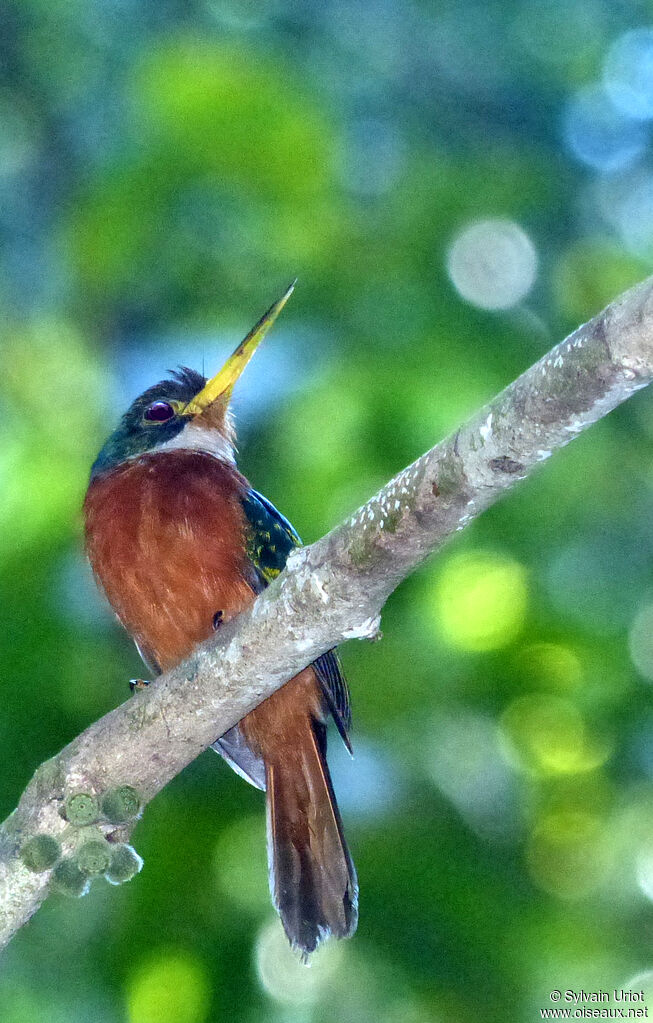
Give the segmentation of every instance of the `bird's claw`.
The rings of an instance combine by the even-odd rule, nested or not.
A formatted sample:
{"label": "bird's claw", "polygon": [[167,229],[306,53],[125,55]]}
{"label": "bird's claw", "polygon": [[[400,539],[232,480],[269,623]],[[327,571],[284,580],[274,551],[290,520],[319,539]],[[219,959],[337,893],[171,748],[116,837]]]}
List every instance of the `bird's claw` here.
{"label": "bird's claw", "polygon": [[142,690],[146,689],[150,683],[148,680],[140,679],[131,679],[129,682],[129,687],[132,693]]}

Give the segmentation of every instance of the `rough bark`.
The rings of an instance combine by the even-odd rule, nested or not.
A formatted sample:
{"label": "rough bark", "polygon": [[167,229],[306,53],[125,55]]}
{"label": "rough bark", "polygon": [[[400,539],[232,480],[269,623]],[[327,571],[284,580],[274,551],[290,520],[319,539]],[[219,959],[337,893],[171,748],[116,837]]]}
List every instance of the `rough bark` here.
{"label": "rough bark", "polygon": [[[77,837],[62,815],[63,800],[74,792],[91,792],[99,797],[110,788],[128,783],[139,791],[144,804],[220,735],[320,653],[350,638],[374,638],[383,602],[405,576],[542,461],[653,378],[653,277],[630,291],[548,353],[453,434],[401,472],[374,497],[324,538],[292,555],[285,570],[247,612],[222,627],[187,660],[90,727],[36,772],[14,812],[0,828],[0,947],[31,917],[47,894],[50,872],[34,873],[26,868],[19,853],[27,838],[40,832],[55,835],[69,853]],[[133,824],[121,826],[100,824],[104,833],[119,841],[128,838]]]}

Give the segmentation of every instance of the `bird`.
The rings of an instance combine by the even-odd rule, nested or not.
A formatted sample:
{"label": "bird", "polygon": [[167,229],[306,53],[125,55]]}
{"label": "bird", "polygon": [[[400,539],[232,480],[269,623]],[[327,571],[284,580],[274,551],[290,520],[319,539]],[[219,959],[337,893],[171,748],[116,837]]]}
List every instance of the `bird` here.
{"label": "bird", "polygon": [[[172,668],[225,622],[244,610],[281,571],[290,553],[302,543],[287,519],[239,472],[236,463],[236,434],[230,405],[235,383],[293,292],[295,281],[265,313],[212,379],[184,366],[134,399],[94,460],[83,507],[86,552],[98,584],[154,677]],[[291,945],[305,960],[326,937],[347,938],[355,932],[358,918],[358,879],[345,837],[326,757],[327,725],[331,717],[350,752],[351,715],[349,690],[335,649],[316,659],[212,744],[241,776],[266,793],[267,847],[271,896]]]}

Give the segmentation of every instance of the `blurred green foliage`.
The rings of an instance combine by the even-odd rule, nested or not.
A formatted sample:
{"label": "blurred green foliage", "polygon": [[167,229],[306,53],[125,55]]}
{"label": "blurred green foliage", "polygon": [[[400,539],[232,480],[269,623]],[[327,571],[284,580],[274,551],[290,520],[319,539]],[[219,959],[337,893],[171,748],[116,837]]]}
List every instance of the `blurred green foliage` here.
{"label": "blurred green foliage", "polygon": [[[211,372],[294,275],[301,278],[295,296],[236,395],[242,470],[290,517],[306,540],[315,539],[608,300],[652,270],[653,182],[647,120],[623,110],[624,95],[650,87],[645,68],[635,83],[607,57],[629,30],[646,53],[651,5],[572,0],[563,6],[533,0],[258,2],[251,0],[66,0],[7,0],[0,35],[0,305],[2,311],[0,567],[3,697],[0,796],[8,814],[35,768],[95,718],[127,697],[126,680],[142,671],[136,652],[97,597],[81,554],[81,505],[90,463],[127,402],[179,360]],[[151,804],[133,839],[145,868],[129,886],[96,885],[81,903],[53,897],[9,947],[0,978],[2,1023],[266,1021],[448,1023],[533,1020],[553,989],[649,988],[653,957],[653,747],[651,398],[644,392],[561,453],[395,592],[384,613],[384,642],[342,650],[353,691],[356,757],[351,765],[333,740],[334,773],[361,885],[361,926],[352,942],[325,947],[308,971],[291,958],[267,895],[262,799],[209,752],[192,765]],[[515,250],[474,252],[466,229],[480,221],[499,226]],[[462,272],[448,261],[454,240],[463,246]]]}

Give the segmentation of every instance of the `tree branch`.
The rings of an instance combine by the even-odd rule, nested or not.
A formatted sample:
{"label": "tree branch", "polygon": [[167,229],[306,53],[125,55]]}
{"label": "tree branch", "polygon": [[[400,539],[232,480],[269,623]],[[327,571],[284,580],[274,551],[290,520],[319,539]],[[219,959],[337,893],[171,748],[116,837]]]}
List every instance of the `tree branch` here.
{"label": "tree branch", "polygon": [[[27,921],[47,895],[51,871],[34,872],[26,867],[19,853],[29,837],[43,832],[58,838],[66,855],[74,850],[78,836],[61,814],[65,799],[78,791],[100,796],[113,787],[128,784],[136,788],[144,804],[213,741],[320,653],[350,638],[373,638],[377,631],[380,611],[389,594],[419,563],[546,458],[653,379],[653,277],[627,293],[551,351],[458,430],[405,469],[351,517],[317,543],[293,553],[285,570],[245,613],[220,628],[216,636],[199,646],[190,658],[94,724],[36,772],[14,812],[0,828],[0,947]],[[112,840],[126,841],[135,822],[117,827],[105,821],[99,827]]]}

